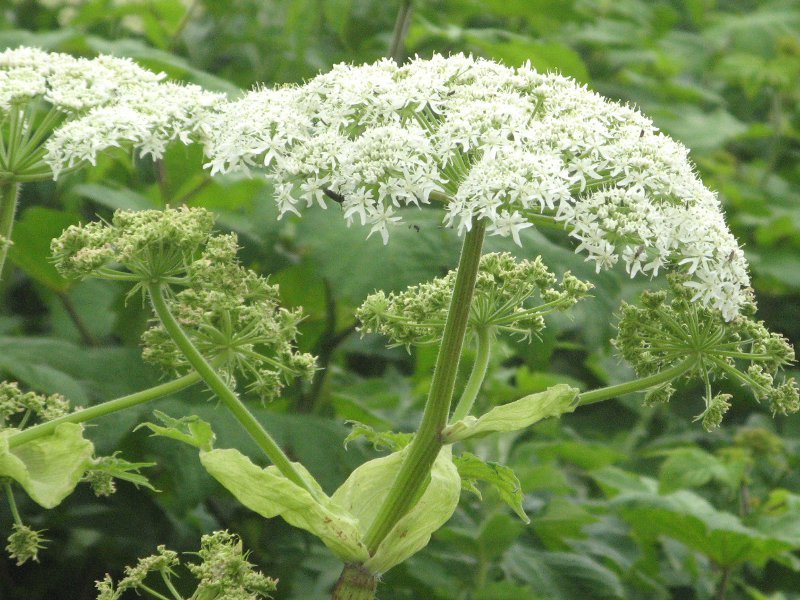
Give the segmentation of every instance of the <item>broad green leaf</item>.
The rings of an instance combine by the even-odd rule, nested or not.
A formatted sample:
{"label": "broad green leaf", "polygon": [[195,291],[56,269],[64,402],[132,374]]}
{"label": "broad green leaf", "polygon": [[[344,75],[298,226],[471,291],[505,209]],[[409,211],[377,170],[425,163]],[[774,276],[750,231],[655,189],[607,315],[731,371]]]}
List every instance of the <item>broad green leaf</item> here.
{"label": "broad green leaf", "polygon": [[9,251],[9,257],[21,269],[32,278],[53,291],[63,292],[69,288],[71,283],[60,275],[50,261],[50,244],[53,238],[60,236],[64,229],[79,221],[79,215],[67,212],[40,207],[31,207],[22,213],[21,217],[15,225],[12,236],[13,244]]}
{"label": "broad green leaf", "polygon": [[511,507],[514,511],[526,524],[530,522],[522,506],[522,501],[524,497],[519,480],[512,469],[497,463],[485,461],[475,455],[465,451],[460,456],[454,457],[453,461],[462,480],[462,486],[480,496],[479,492],[475,486],[475,482],[479,481],[488,483],[497,490],[502,500]]}
{"label": "broad green leaf", "polygon": [[702,486],[713,479],[733,487],[738,482],[731,479],[731,473],[721,461],[712,455],[698,448],[679,448],[665,451],[661,454],[667,454],[667,459],[662,463],[659,473],[659,492],[665,494],[679,489]]}
{"label": "broad green leaf", "polygon": [[626,493],[616,497],[611,505],[618,507],[625,519],[641,534],[653,537],[662,535],[676,539],[691,548],[704,554],[722,566],[730,566],[746,562],[753,562],[759,565],[793,547],[789,542],[762,533],[746,526],[735,515],[717,510],[701,497],[691,492],[683,490],[665,496],[643,493]]}
{"label": "broad green leaf", "polygon": [[459,241],[455,233],[442,227],[442,212],[431,209],[401,211],[406,224],[393,228],[390,233],[390,243],[385,246],[379,236],[374,235],[367,239],[368,229],[361,227],[347,228],[339,206],[332,202],[326,210],[315,208],[306,210],[297,225],[297,243],[312,262],[320,275],[329,281],[333,296],[357,305],[378,286],[388,292],[441,275],[442,270],[453,268],[457,263]]}
{"label": "broad green leaf", "polygon": [[530,584],[533,589],[543,597],[561,600],[584,600],[588,598],[626,598],[624,589],[617,575],[609,569],[591,558],[577,554],[562,552],[549,552],[534,550],[518,544],[505,554],[504,566],[508,573],[520,580]]}
{"label": "broad green leaf", "polygon": [[692,105],[685,105],[666,109],[650,111],[655,122],[667,132],[696,152],[710,152],[721,148],[729,141],[744,133],[747,129],[746,125],[728,112],[722,109],[717,109],[711,112],[705,112],[701,109]]}
{"label": "broad green leaf", "polygon": [[569,47],[559,43],[545,43],[520,37],[495,41],[489,40],[484,36],[470,32],[466,36],[466,40],[478,47],[485,55],[502,62],[509,66],[518,67],[529,61],[532,67],[543,73],[556,71],[566,76],[572,77],[581,82],[587,82],[589,78],[587,69],[580,55]]}
{"label": "broad green leaf", "polygon": [[553,460],[558,459],[578,466],[584,469],[591,470],[603,467],[625,459],[626,455],[604,444],[586,441],[579,441],[565,440],[549,443],[537,444],[536,454],[543,460]]}
{"label": "broad green leaf", "polygon": [[536,534],[547,548],[555,550],[565,549],[567,545],[564,540],[587,537],[582,531],[585,526],[598,520],[584,508],[578,504],[562,497],[554,497],[548,504],[544,514],[533,518],[532,528]]}
{"label": "broad green leaf", "polygon": [[656,481],[650,478],[626,471],[614,466],[605,466],[605,467],[591,471],[590,475],[596,482],[606,496],[613,497],[621,493],[630,492],[655,494],[657,490],[657,485]]}
{"label": "broad green leaf", "polygon": [[508,432],[524,429],[545,418],[573,411],[576,406],[575,401],[580,391],[565,384],[559,384],[539,393],[526,396],[516,401],[493,408],[479,418],[469,416],[447,427],[442,435],[447,444],[473,437],[483,435],[493,432]]}
{"label": "broad green leaf", "polygon": [[477,539],[482,555],[491,560],[499,558],[511,547],[525,528],[521,522],[504,512],[499,512],[492,515],[481,524]]}
{"label": "broad green leaf", "polygon": [[765,503],[760,508],[753,524],[756,529],[765,534],[775,538],[781,539],[793,544],[795,548],[800,548],[800,496],[793,494],[785,489],[774,489],[770,494]]}
{"label": "broad green leaf", "polygon": [[200,85],[209,90],[234,95],[241,91],[232,83],[195,68],[183,58],[175,54],[150,47],[138,40],[132,39],[119,39],[110,41],[94,36],[87,36],[86,42],[93,51],[99,53],[131,58],[144,67],[157,72],[166,72],[171,78],[182,79]]}
{"label": "broad green leaf", "polygon": [[362,563],[370,557],[361,540],[362,535],[356,518],[338,503],[336,499],[328,498],[309,472],[299,463],[292,463],[302,476],[318,493],[321,500],[317,500],[306,490],[286,478],[275,466],[258,467],[236,449],[217,449],[209,452],[201,450],[200,457],[201,463],[214,478],[237,498],[242,504],[266,518],[281,517],[289,524],[307,531],[319,537],[332,552],[343,561]]}
{"label": "broad green leaf", "polygon": [[83,437],[83,426],[72,423],[62,423],[56,427],[51,435],[41,437],[13,448],[9,448],[9,438],[17,431],[11,428],[0,433],[0,476],[10,477],[20,484],[30,497],[41,506],[48,509],[56,506],[73,491],[88,468],[94,451],[92,443]]}
{"label": "broad green leaf", "polygon": [[[455,510],[460,497],[461,481],[452,459],[450,446],[444,446],[432,466],[430,481],[413,508],[400,520],[383,540],[373,555],[363,564],[372,573],[383,573],[415,553],[427,545],[431,535],[449,519]],[[366,534],[389,491],[396,476],[408,452],[406,448],[387,456],[372,460],[358,467],[333,495],[332,499],[355,517],[362,535]]]}
{"label": "broad green leaf", "polygon": [[94,202],[99,205],[112,210],[145,210],[158,208],[157,203],[153,200],[132,190],[123,188],[112,187],[108,185],[97,183],[83,183],[75,186],[72,191],[79,196],[84,197]]}

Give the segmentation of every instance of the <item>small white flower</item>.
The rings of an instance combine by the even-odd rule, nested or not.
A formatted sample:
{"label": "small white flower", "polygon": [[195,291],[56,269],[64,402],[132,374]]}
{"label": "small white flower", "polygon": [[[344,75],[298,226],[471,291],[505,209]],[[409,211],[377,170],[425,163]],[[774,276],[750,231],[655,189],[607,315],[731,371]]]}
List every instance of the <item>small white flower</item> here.
{"label": "small white flower", "polygon": [[[434,56],[430,60],[416,59],[400,67],[388,59],[362,66],[339,65],[299,87],[252,91],[239,100],[223,105],[203,129],[205,149],[213,172],[260,166],[269,177],[298,182],[318,177],[339,194],[348,224],[357,219],[387,241],[391,225],[402,220],[396,208],[421,205],[433,197],[445,203],[444,223],[464,234],[476,217],[489,220],[487,231],[523,242],[519,232],[532,225],[527,216],[539,212],[563,223],[598,270],[613,267],[621,258],[630,276],[654,276],[666,268],[682,270],[702,288],[699,298],[732,317],[745,299],[743,290],[750,283],[742,254],[726,259],[738,245],[725,224],[717,198],[699,182],[685,148],[657,131],[651,121],[630,107],[611,102],[562,76],[538,73],[526,65],[515,70],[487,60],[460,55]],[[308,191],[316,202],[327,202],[319,193]]]}

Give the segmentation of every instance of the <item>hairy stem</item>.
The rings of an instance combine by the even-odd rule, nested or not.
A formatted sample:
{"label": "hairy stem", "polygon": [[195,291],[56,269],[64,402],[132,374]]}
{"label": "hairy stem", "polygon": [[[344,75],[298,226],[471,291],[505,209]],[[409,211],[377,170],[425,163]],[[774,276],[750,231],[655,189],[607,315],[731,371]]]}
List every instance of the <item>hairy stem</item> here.
{"label": "hairy stem", "polygon": [[481,327],[477,332],[477,353],[470,376],[450,420],[452,422],[459,421],[469,414],[473,406],[485,377],[489,364],[491,345],[491,334],[487,327]]}
{"label": "hairy stem", "polygon": [[271,436],[214,369],[205,359],[171,313],[163,296],[162,284],[151,282],[148,286],[148,292],[155,311],[165,329],[191,365],[244,428],[271,461],[287,479],[309,492],[314,498],[319,499],[317,490],[307,483]]}
{"label": "hairy stem", "polygon": [[3,269],[8,252],[10,246],[17,202],[21,185],[17,182],[5,180],[7,181],[0,181],[0,279],[2,279]]}
{"label": "hairy stem", "polygon": [[370,553],[374,553],[383,539],[414,504],[428,482],[431,468],[442,446],[441,432],[447,423],[454,386],[468,320],[486,226],[484,221],[474,220],[470,231],[465,235],[455,283],[442,340],[428,397],[419,429],[415,435],[408,454],[383,504],[379,510],[365,537],[365,543]]}
{"label": "hairy stem", "polygon": [[128,408],[148,402],[177,392],[201,381],[201,377],[193,372],[177,379],[122,397],[101,403],[34,426],[11,435],[8,441],[10,448],[32,441],[40,437],[52,434],[56,427],[63,423],[82,423]]}
{"label": "hairy stem", "polygon": [[692,369],[696,364],[696,359],[692,357],[670,368],[655,374],[620,384],[597,389],[582,393],[579,396],[578,401],[581,406],[595,403],[618,397],[633,392],[642,391],[655,386],[667,383]]}

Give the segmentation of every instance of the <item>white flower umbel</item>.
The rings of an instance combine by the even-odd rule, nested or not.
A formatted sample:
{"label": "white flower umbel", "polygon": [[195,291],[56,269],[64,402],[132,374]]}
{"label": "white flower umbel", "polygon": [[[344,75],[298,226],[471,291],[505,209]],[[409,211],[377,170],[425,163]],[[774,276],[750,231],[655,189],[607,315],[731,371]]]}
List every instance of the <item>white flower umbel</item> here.
{"label": "white flower umbel", "polygon": [[223,96],[205,91],[196,86],[163,82],[165,74],[148,71],[128,59],[105,56],[89,59],[22,47],[0,52],[0,180],[22,182],[56,177],[66,169],[74,169],[86,163],[94,164],[98,153],[108,148],[122,146],[136,148],[142,155],[161,156],[168,142],[175,139],[188,141],[205,111],[224,100]]}
{"label": "white flower umbel", "polygon": [[466,231],[475,216],[487,218],[489,233],[519,239],[520,231],[544,220],[562,223],[598,271],[622,262],[630,275],[656,275],[664,269],[688,273],[697,298],[732,319],[743,301],[742,289],[749,284],[744,256],[726,226],[717,197],[698,180],[684,147],[656,130],[651,121],[632,108],[611,102],[562,76],[538,73],[526,65],[515,70],[486,60],[458,55],[415,60],[402,67],[389,60],[362,66],[339,65],[299,87],[256,90],[225,106],[206,122],[206,151],[212,172],[259,167],[274,184],[281,212],[298,212],[298,206],[339,202],[348,223],[359,222],[387,240],[391,225],[402,220],[395,208],[438,201],[446,203],[445,223]]}

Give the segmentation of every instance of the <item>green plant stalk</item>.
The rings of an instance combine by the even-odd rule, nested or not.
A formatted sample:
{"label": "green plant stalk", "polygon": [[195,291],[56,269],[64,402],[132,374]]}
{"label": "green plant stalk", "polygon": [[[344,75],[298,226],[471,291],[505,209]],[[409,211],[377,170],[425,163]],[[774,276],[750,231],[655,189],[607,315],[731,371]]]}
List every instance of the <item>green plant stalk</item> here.
{"label": "green plant stalk", "polygon": [[579,394],[578,399],[578,405],[583,406],[615,398],[629,393],[642,391],[655,386],[667,383],[689,371],[698,363],[696,357],[692,357],[670,368],[652,375],[616,385],[600,388]]}
{"label": "green plant stalk", "polygon": [[489,363],[491,347],[491,333],[488,327],[480,327],[477,332],[477,352],[470,376],[450,420],[452,422],[459,421],[469,414],[473,406],[485,378]]}
{"label": "green plant stalk", "polygon": [[2,279],[2,275],[5,262],[8,252],[12,235],[16,207],[21,185],[15,181],[4,180],[0,182],[0,279]]}
{"label": "green plant stalk", "polygon": [[88,421],[128,408],[149,402],[167,395],[173,394],[202,380],[199,374],[193,372],[180,378],[122,397],[101,403],[28,428],[10,436],[8,441],[10,449],[44,436],[52,434],[56,427],[63,423],[80,423]]}
{"label": "green plant stalk", "polygon": [[249,434],[271,461],[286,478],[307,491],[316,499],[320,500],[318,491],[311,487],[295,468],[289,459],[270,435],[202,355],[171,313],[163,297],[162,285],[156,282],[148,284],[147,289],[154,309],[165,329],[190,364]]}
{"label": "green plant stalk", "polygon": [[377,586],[377,577],[369,572],[360,565],[356,564],[346,564],[332,592],[332,600],[374,600]]}
{"label": "green plant stalk", "polygon": [[7,480],[3,482],[4,491],[5,490],[11,513],[15,524],[18,526],[22,527],[23,525],[13,494],[13,490],[9,481]]}
{"label": "green plant stalk", "polygon": [[387,496],[365,536],[365,544],[370,553],[374,554],[381,542],[418,499],[429,479],[431,468],[442,446],[441,431],[446,426],[470,310],[473,293],[478,271],[486,224],[475,219],[464,240],[451,302],[430,388],[421,423],[412,443],[408,454]]}

